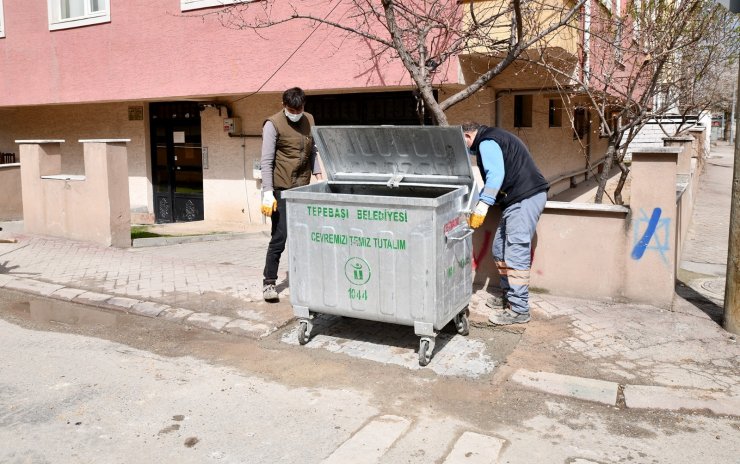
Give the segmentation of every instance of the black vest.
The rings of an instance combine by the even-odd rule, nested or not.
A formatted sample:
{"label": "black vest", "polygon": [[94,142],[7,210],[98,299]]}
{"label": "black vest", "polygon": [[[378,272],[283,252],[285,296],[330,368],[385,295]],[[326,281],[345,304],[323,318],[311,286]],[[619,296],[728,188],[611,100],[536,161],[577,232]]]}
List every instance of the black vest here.
{"label": "black vest", "polygon": [[499,145],[503,153],[505,174],[501,188],[496,198],[496,203],[500,204],[502,208],[549,189],[549,184],[536,166],[529,152],[523,142],[516,136],[504,130],[493,127],[481,126],[470,148],[476,152],[477,163],[485,184],[485,174],[479,149],[480,143],[486,140],[493,140]]}

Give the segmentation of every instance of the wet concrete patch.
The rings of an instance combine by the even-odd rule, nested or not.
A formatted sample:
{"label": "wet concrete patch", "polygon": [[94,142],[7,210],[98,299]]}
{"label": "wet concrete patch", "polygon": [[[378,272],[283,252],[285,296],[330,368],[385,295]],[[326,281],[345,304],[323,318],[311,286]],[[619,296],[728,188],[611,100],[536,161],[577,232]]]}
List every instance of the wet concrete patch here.
{"label": "wet concrete patch", "polygon": [[93,310],[80,305],[56,300],[42,300],[32,299],[29,301],[19,302],[8,305],[8,311],[11,313],[34,322],[82,326],[115,326],[118,322],[120,316],[118,314],[102,311]]}
{"label": "wet concrete patch", "polygon": [[[458,335],[450,325],[438,334],[432,360],[426,368],[420,366],[418,360],[419,337],[414,334],[413,327],[357,319],[326,315],[316,315],[310,341],[305,346],[309,348],[320,349],[380,363],[392,364],[413,370],[428,369],[440,375],[477,378],[491,374],[495,369],[515,347],[520,335],[515,333],[482,329],[476,338]],[[294,326],[286,331],[281,338],[281,342],[292,345],[298,345],[298,327]],[[486,337],[481,339],[480,334]]]}

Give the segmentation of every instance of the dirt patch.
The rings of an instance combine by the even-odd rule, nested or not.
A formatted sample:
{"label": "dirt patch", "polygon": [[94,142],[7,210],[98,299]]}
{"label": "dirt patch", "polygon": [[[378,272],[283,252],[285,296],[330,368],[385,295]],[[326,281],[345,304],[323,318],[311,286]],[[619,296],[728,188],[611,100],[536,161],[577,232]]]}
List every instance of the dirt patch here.
{"label": "dirt patch", "polygon": [[194,447],[200,440],[196,437],[190,437],[185,440],[184,445],[185,447],[190,448]]}
{"label": "dirt patch", "polygon": [[180,429],[180,425],[178,424],[173,424],[169,426],[162,429],[158,432],[158,435],[162,435],[176,431]]}

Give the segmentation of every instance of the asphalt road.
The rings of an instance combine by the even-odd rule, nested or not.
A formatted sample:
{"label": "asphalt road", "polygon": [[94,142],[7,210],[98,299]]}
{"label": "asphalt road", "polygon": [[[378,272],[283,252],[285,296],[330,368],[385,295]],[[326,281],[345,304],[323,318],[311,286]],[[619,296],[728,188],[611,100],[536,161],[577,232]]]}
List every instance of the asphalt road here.
{"label": "asphalt road", "polygon": [[478,379],[439,376],[429,370],[415,371],[320,350],[309,350],[279,342],[281,336],[255,341],[134,316],[0,291],[0,454],[1,463],[130,463],[153,462],[194,463],[465,463],[522,463],[693,462],[740,463],[740,423],[737,418],[717,416],[706,412],[642,412],[528,391],[507,381],[510,366],[504,365],[493,375]]}

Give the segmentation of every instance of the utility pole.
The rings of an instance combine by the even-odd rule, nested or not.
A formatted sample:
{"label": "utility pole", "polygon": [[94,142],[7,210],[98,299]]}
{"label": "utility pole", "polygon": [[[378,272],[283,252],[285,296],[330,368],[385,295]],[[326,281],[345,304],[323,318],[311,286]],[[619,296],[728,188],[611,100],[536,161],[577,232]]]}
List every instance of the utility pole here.
{"label": "utility pole", "polygon": [[[729,232],[729,238],[725,293],[723,326],[728,331],[735,334],[740,334],[740,289],[738,280],[740,280],[740,145],[738,145],[738,133],[740,129],[740,98],[734,102],[735,133],[734,142],[734,160],[731,205]],[[733,13],[740,13],[740,0],[717,0],[717,2]],[[740,97],[740,66],[738,66],[738,78],[736,95]]]}
{"label": "utility pole", "polygon": [[[729,235],[724,311],[724,329],[735,334],[740,334],[740,287],[737,282],[740,278],[740,152],[737,135],[735,138],[733,175]],[[736,134],[740,131],[740,107],[736,107],[734,112],[735,116]],[[740,95],[740,65],[738,71],[738,87],[736,95]]]}

